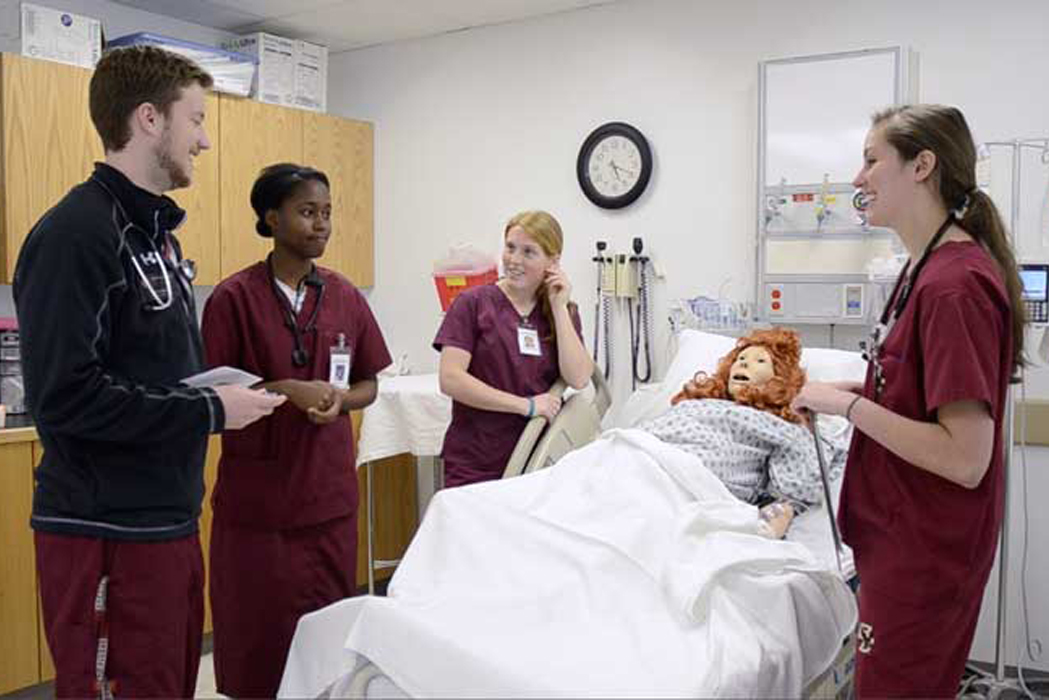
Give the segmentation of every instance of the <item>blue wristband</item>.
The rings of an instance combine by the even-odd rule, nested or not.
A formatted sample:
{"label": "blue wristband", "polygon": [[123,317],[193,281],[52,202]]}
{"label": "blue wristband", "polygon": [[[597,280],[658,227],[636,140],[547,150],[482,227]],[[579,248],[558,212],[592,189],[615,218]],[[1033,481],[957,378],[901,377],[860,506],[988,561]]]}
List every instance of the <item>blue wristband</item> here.
{"label": "blue wristband", "polygon": [[528,408],[528,412],[526,418],[530,418],[534,417],[535,413],[535,403],[534,398],[528,396],[528,401],[529,403]]}

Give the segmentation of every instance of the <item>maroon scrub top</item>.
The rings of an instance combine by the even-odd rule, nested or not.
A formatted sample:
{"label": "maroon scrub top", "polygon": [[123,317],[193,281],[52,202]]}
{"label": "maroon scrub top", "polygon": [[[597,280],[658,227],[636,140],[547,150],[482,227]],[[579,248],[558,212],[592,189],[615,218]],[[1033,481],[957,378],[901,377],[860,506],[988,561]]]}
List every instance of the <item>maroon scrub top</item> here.
{"label": "maroon scrub top", "polygon": [[[863,588],[910,606],[946,605],[970,598],[979,599],[994,559],[1003,509],[1003,415],[1013,363],[1013,349],[1010,301],[992,257],[975,242],[949,242],[932,252],[903,311],[886,340],[881,357],[887,382],[876,401],[895,413],[924,422],[935,422],[939,406],[971,399],[986,404],[995,423],[993,452],[989,469],[976,489],[968,489],[907,463],[857,429],[854,434],[844,479],[840,523],[845,540],[854,550]],[[863,395],[873,399],[873,365],[868,371]]]}
{"label": "maroon scrub top", "polygon": [[[496,284],[467,289],[458,295],[448,311],[432,345],[438,352],[446,345],[459,348],[471,354],[468,373],[488,385],[512,394],[528,397],[547,392],[560,375],[556,347],[553,341],[553,329],[538,303],[523,320],[508,298]],[[528,419],[521,415],[477,409],[453,400],[452,421],[445,435],[441,457],[445,460],[445,485],[454,486],[500,478]],[[521,354],[518,344],[518,328],[523,324],[537,330],[541,341],[541,357]],[[573,304],[571,311],[573,325],[581,338],[581,322]]]}
{"label": "maroon scrub top", "polygon": [[[302,527],[356,512],[358,500],[352,427],[348,415],[324,426],[311,423],[304,413],[287,401],[272,414],[242,429],[224,432],[218,480],[212,502],[216,520],[225,524],[271,529]],[[265,262],[259,262],[222,281],[208,298],[203,315],[202,332],[209,366],[233,366],[260,376],[266,381],[285,379],[328,381],[330,352],[342,334],[351,354],[350,384],[373,378],[392,361],[380,330],[363,295],[345,278],[332,270],[316,268],[325,285],[314,331],[303,334],[303,344],[310,357],[304,368],[292,364],[293,336],[285,323],[285,312]],[[307,296],[298,315],[299,328],[304,328],[319,298],[318,288],[307,286]]]}

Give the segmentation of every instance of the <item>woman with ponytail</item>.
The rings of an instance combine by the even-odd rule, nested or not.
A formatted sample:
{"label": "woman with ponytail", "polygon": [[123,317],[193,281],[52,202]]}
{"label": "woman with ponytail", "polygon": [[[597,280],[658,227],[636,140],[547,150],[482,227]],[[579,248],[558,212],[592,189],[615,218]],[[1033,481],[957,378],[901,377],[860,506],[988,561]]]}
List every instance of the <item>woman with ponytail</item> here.
{"label": "woman with ponytail", "polygon": [[1024,315],[1017,266],[1000,217],[991,199],[975,186],[976,148],[964,116],[957,108],[935,105],[893,107],[875,116],[863,150],[864,164],[853,184],[865,194],[869,223],[894,229],[910,255],[876,331],[865,384],[807,384],[792,404],[797,409],[845,415],[856,427],[846,468],[839,518],[844,538],[853,548],[861,581],[856,686],[859,697],[955,697],[967,660],[996,546],[1003,513],[1003,426],[1009,383],[1022,366]]}
{"label": "woman with ponytail", "polygon": [[543,211],[525,211],[513,217],[505,227],[502,259],[504,276],[495,284],[469,289],[458,295],[447,313],[432,346],[441,353],[439,374],[441,390],[453,399],[452,423],[446,433],[442,453],[447,487],[499,478],[528,419],[539,414],[551,420],[560,409],[560,399],[547,393],[559,376],[575,389],[586,387],[594,365],[583,344],[578,309],[570,300],[571,286],[559,263],[563,247],[563,235],[557,219]]}

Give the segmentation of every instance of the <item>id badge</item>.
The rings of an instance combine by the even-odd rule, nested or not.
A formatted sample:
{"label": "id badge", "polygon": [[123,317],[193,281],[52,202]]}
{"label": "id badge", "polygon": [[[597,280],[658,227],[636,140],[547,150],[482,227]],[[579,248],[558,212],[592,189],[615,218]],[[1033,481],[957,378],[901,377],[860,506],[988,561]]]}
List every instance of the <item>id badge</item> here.
{"label": "id badge", "polygon": [[520,326],[518,328],[518,338],[519,350],[522,355],[534,356],[539,357],[542,353],[537,329]]}
{"label": "id badge", "polygon": [[351,354],[350,349],[346,346],[344,334],[340,333],[338,337],[338,345],[331,347],[330,352],[330,364],[329,383],[339,389],[348,390],[351,365]]}

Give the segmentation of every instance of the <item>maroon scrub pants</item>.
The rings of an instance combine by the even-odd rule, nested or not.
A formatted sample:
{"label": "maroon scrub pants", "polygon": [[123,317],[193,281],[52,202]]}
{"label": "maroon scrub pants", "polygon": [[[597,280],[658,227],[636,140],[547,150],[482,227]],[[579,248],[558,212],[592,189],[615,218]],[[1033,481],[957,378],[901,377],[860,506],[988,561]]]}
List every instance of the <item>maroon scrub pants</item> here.
{"label": "maroon scrub pants", "polygon": [[99,697],[105,690],[118,697],[193,697],[200,661],[203,620],[203,561],[198,535],[161,542],[130,542],[36,532],[34,538],[45,631],[56,669],[55,697]]}
{"label": "maroon scrub pants", "polygon": [[301,616],[353,595],[356,591],[356,553],[357,523],[355,514],[318,524],[287,530],[256,530],[214,522],[209,553],[210,575],[209,589],[214,623],[214,660],[218,692],[234,697],[274,697],[278,690],[294,631]]}
{"label": "maroon scrub pants", "polygon": [[859,625],[857,642],[855,690],[858,698],[918,697],[923,698],[956,698],[975,632],[982,600],[982,586],[971,596],[947,603],[905,604],[876,591],[865,590],[861,584],[859,599]]}

